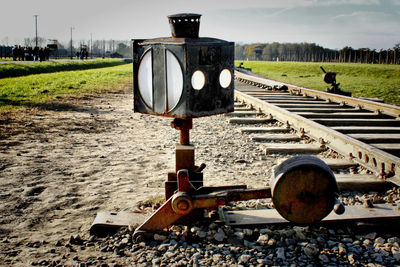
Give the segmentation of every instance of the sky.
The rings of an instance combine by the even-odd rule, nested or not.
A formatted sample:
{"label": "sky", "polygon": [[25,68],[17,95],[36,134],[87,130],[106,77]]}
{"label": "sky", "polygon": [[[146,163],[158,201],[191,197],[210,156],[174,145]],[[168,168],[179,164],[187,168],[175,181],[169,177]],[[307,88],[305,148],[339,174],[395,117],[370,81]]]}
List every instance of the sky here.
{"label": "sky", "polygon": [[38,36],[48,39],[56,39],[63,43],[67,44],[71,37],[71,26],[74,45],[80,41],[97,40],[128,40],[171,36],[167,16],[178,13],[201,13],[200,37],[212,37],[240,43],[302,42],[315,43],[327,48],[338,49],[348,46],[355,48],[388,49],[400,42],[400,0],[240,0],[203,0],[199,1],[185,0],[31,0],[0,0],[2,11],[0,18],[0,43],[11,45],[23,42],[25,37],[33,38],[35,34],[35,24],[34,15],[38,15]]}

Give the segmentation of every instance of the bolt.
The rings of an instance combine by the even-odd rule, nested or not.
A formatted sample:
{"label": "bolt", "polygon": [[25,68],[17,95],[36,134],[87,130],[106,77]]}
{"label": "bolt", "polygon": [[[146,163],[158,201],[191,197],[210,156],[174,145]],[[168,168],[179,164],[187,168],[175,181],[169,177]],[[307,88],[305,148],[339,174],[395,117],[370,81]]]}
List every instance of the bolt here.
{"label": "bolt", "polygon": [[182,200],[178,202],[177,207],[179,210],[183,210],[184,211],[188,209],[189,207],[189,205],[186,200]]}

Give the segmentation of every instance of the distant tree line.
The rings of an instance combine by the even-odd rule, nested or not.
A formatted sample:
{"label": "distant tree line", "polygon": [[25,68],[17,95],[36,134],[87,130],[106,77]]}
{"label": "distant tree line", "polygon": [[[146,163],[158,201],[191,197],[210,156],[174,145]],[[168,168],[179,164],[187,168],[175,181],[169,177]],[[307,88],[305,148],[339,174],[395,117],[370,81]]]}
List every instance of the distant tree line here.
{"label": "distant tree line", "polygon": [[293,61],[316,62],[347,62],[362,63],[385,64],[400,64],[400,43],[396,45],[391,49],[377,51],[374,49],[365,48],[355,49],[346,46],[340,50],[337,50],[325,48],[314,43],[282,43],[275,42],[271,43],[241,44],[235,44],[235,59],[240,60],[251,60],[274,61]]}
{"label": "distant tree line", "polygon": [[385,50],[382,49],[378,51],[367,48],[354,49],[350,47],[345,47],[340,50],[340,62],[368,63],[377,64],[400,64],[400,43],[394,46],[393,49],[389,49]]}

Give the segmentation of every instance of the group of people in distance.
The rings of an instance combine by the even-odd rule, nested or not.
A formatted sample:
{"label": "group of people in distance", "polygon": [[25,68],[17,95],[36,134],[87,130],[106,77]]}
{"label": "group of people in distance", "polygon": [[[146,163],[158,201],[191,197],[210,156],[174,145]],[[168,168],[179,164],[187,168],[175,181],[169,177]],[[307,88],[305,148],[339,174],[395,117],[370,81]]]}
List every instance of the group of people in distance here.
{"label": "group of people in distance", "polygon": [[76,54],[76,58],[79,59],[83,60],[84,59],[88,59],[89,54],[88,51],[84,50],[80,50],[82,51],[77,51]]}
{"label": "group of people in distance", "polygon": [[29,47],[22,47],[18,45],[15,45],[12,49],[12,56],[14,61],[40,61],[40,62],[44,61],[49,60],[50,50],[46,47],[44,48],[40,47],[33,47],[35,48]]}

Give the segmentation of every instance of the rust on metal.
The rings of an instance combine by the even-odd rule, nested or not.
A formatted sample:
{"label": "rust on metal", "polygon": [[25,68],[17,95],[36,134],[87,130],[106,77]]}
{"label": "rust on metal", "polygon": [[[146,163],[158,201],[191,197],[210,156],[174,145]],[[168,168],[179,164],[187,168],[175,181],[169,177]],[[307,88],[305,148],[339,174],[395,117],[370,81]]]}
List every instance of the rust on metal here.
{"label": "rust on metal", "polygon": [[198,189],[195,188],[190,181],[190,172],[187,170],[179,170],[177,176],[178,190],[155,212],[141,225],[136,230],[134,236],[140,235],[144,232],[156,232],[161,230],[186,216],[190,216],[191,212],[197,209],[214,209],[221,205],[225,205],[233,201],[238,201],[271,197],[271,192],[270,188],[258,189],[247,189],[245,185],[214,187],[202,187]]}
{"label": "rust on metal", "polygon": [[[272,181],[272,200],[277,211],[286,219],[292,222],[303,224],[313,223],[321,220],[329,214],[332,210],[337,201],[336,196],[338,192],[337,184],[334,175],[328,166],[321,160],[315,157],[302,155],[290,158],[279,165],[275,171],[275,177]],[[338,212],[341,212],[338,206],[337,208]]]}
{"label": "rust on metal", "polygon": [[180,131],[180,144],[183,145],[189,145],[190,143],[190,137],[189,132],[191,128],[192,130],[193,125],[192,118],[186,119],[175,118],[171,123],[171,127],[176,129]]}

